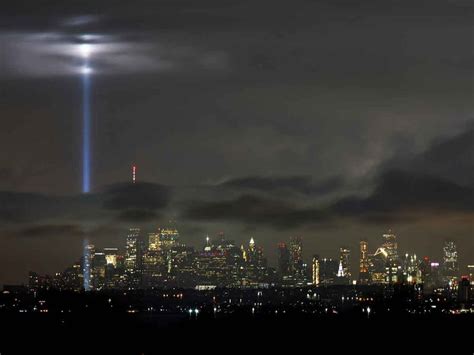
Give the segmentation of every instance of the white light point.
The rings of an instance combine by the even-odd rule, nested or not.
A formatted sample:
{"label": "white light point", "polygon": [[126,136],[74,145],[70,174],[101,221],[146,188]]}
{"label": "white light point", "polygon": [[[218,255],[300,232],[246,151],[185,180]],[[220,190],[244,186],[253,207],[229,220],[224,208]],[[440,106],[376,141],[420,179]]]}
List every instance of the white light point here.
{"label": "white light point", "polygon": [[90,55],[92,50],[92,46],[90,44],[84,43],[82,44],[80,44],[79,49],[80,53],[83,58],[89,58]]}
{"label": "white light point", "polygon": [[92,69],[91,68],[87,66],[83,66],[81,69],[81,74],[86,75],[88,75],[92,73]]}

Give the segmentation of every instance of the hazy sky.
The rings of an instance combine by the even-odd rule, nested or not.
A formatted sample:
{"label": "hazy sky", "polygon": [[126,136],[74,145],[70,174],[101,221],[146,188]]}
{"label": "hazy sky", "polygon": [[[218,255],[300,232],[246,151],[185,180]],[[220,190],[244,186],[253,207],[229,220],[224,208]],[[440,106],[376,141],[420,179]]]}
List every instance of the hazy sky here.
{"label": "hazy sky", "polygon": [[[1,7],[0,23],[0,283],[24,282],[29,269],[45,272],[59,271],[79,257],[84,231],[97,246],[123,245],[127,226],[140,226],[149,231],[175,218],[185,242],[199,246],[207,233],[212,236],[221,231],[240,243],[253,236],[274,263],[276,242],[297,234],[303,237],[307,259],[314,253],[335,257],[339,245],[352,247],[355,268],[358,256],[357,245],[360,238],[368,238],[370,250],[375,250],[385,229],[393,228],[400,240],[400,250],[440,258],[443,239],[454,238],[458,243],[463,264],[474,263],[474,202],[473,7],[471,1],[370,1],[216,1],[47,1],[35,0]],[[85,39],[92,45],[93,193],[81,196],[81,87],[78,46]],[[130,164],[137,163],[139,184],[130,187]]]}

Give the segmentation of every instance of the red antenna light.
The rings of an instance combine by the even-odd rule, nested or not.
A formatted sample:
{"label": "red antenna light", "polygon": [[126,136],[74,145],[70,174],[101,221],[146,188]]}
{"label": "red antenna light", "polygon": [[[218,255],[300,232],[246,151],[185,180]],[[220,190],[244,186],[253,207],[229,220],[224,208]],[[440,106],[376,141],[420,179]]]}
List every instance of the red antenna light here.
{"label": "red antenna light", "polygon": [[132,165],[132,183],[135,184],[136,180],[136,169],[137,171],[136,165]]}

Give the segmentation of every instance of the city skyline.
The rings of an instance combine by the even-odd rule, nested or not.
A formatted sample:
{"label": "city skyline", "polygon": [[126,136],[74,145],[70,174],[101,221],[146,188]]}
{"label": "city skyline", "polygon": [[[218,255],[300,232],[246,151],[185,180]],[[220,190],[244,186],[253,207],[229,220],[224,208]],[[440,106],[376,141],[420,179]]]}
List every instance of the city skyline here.
{"label": "city skyline", "polygon": [[[69,229],[69,226],[59,226],[57,231],[54,226],[48,226],[44,231],[39,228],[30,230],[33,234],[37,233],[41,235],[49,232],[58,233],[63,233],[62,228],[66,228],[66,233],[72,233],[72,238],[66,241],[69,246],[75,245],[76,249],[70,248],[65,255],[58,255],[62,261],[62,266],[58,266],[54,263],[45,268],[45,261],[41,255],[36,255],[36,267],[30,263],[25,264],[20,270],[12,270],[17,274],[15,278],[6,279],[3,283],[8,284],[25,283],[27,279],[27,273],[31,270],[39,270],[43,273],[53,274],[66,265],[68,258],[74,257],[85,243],[89,243],[104,247],[113,245],[121,249],[120,242],[123,238],[125,229],[121,227],[113,229],[115,236],[111,238],[112,242],[108,242],[100,235],[101,230],[89,229],[87,234],[82,230]],[[226,236],[237,243],[245,243],[254,237],[264,249],[269,262],[276,265],[278,261],[276,247],[282,240],[289,239],[292,235],[288,233],[285,227],[283,237],[269,241],[259,230],[253,230],[246,235],[241,234],[233,235],[226,234],[223,230],[207,233],[203,230],[199,230],[203,235],[189,237],[188,232],[195,233],[195,230],[186,228],[186,224],[181,224],[175,221],[171,221],[185,231],[181,236],[182,240],[193,247],[199,248],[205,241],[210,235],[213,241],[220,235]],[[370,247],[376,245],[381,234],[379,230],[377,234],[358,234],[360,239],[356,240],[354,235],[346,238],[344,242],[339,244],[331,243],[325,243],[304,235],[299,235],[305,242],[307,246],[304,251],[304,256],[307,262],[315,254],[322,254],[327,257],[336,259],[339,255],[339,248],[347,247],[353,252],[357,249],[361,240],[367,240]],[[470,250],[464,250],[465,243],[459,243],[457,239],[441,236],[435,242],[426,238],[429,248],[423,249],[423,247],[413,248],[409,240],[405,235],[397,233],[403,246],[402,253],[408,252],[416,254],[420,257],[428,256],[434,260],[441,261],[443,256],[442,245],[448,240],[455,240],[459,246],[459,262],[465,266],[473,264]],[[158,228],[156,224],[147,223],[143,224],[137,223],[144,230],[151,231]],[[351,268],[355,270],[359,261],[352,257]],[[52,237],[51,242],[47,247],[54,249],[54,242],[59,240]],[[171,222],[167,221],[160,225],[166,225]],[[134,173],[130,179],[137,178]],[[130,183],[135,185],[135,180]],[[140,199],[144,195],[139,195]]]}
{"label": "city skyline", "polygon": [[139,228],[130,228],[121,246],[100,247],[84,242],[81,258],[62,272],[57,272],[52,275],[42,275],[30,270],[28,278],[28,290],[33,291],[55,289],[62,291],[91,291],[188,288],[200,290],[219,288],[264,289],[276,287],[301,287],[341,285],[418,286],[422,287],[425,294],[444,289],[457,291],[458,283],[465,278],[474,285],[473,264],[463,265],[459,262],[457,244],[452,240],[443,241],[442,258],[438,260],[428,255],[417,255],[399,248],[399,239],[391,229],[383,233],[378,244],[371,248],[365,238],[359,241],[359,249],[354,250],[346,246],[340,246],[337,258],[314,253],[309,261],[306,256],[303,239],[299,237],[292,237],[287,241],[280,241],[276,247],[277,263],[271,266],[263,249],[252,237],[243,243],[237,243],[221,232],[211,238],[207,236],[200,247],[189,246],[182,242],[176,223],[151,231],[144,231]]}

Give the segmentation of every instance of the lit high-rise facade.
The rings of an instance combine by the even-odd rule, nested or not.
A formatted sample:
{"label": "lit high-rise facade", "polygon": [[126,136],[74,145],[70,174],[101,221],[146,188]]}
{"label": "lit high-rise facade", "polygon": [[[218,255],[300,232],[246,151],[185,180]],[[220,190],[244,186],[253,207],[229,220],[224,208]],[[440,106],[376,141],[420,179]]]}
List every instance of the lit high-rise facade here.
{"label": "lit high-rise facade", "polygon": [[140,235],[140,228],[130,228],[126,240],[125,264],[126,270],[132,272],[136,269],[137,265],[138,249],[138,242]]}
{"label": "lit high-rise facade", "polygon": [[140,262],[139,258],[140,248],[140,228],[130,228],[126,240],[125,263],[125,270],[127,275],[129,287],[134,288],[138,286],[140,282],[139,272]]}
{"label": "lit high-rise facade", "polygon": [[107,265],[112,265],[113,267],[117,267],[117,259],[119,255],[118,248],[112,247],[107,247],[103,249],[103,250],[106,259]]}
{"label": "lit high-rise facade", "polygon": [[90,291],[93,287],[93,283],[92,278],[93,280],[92,268],[95,251],[95,246],[91,244],[87,244],[85,241],[83,248],[82,268],[83,272],[83,287],[85,291]]}
{"label": "lit high-rise facade", "polygon": [[92,265],[93,288],[96,290],[99,290],[103,288],[105,284],[106,268],[107,264],[106,257],[104,252],[95,252]]}
{"label": "lit high-rise facade", "polygon": [[360,248],[359,269],[359,283],[364,284],[368,284],[369,282],[369,263],[368,246],[368,242],[365,240],[361,240],[360,243],[359,250]]}
{"label": "lit high-rise facade", "polygon": [[468,272],[469,278],[471,285],[474,285],[474,264],[472,264],[467,266],[467,270]]}
{"label": "lit high-rise facade", "polygon": [[303,251],[302,243],[302,239],[299,237],[292,237],[291,236],[289,245],[290,259],[290,267],[294,269],[300,268],[299,267],[302,262],[302,249]]}
{"label": "lit high-rise facade", "polygon": [[390,230],[385,234],[383,234],[383,241],[382,248],[386,257],[385,274],[385,282],[389,284],[398,282],[398,269],[399,263],[397,236]]}
{"label": "lit high-rise facade", "polygon": [[422,275],[422,271],[424,270],[424,266],[422,261],[418,259],[416,254],[412,254],[406,253],[404,257],[402,258],[401,262],[400,279],[399,281],[410,284],[421,283],[423,278]]}
{"label": "lit high-rise facade", "polygon": [[447,240],[444,244],[443,251],[443,260],[442,271],[445,282],[451,284],[456,281],[459,275],[458,256],[457,249],[455,241],[451,240]]}
{"label": "lit high-rise facade", "polygon": [[159,230],[159,239],[161,248],[166,249],[172,248],[178,246],[179,244],[179,234],[177,229],[173,228],[163,228]]}
{"label": "lit high-rise facade", "polygon": [[318,255],[314,255],[312,261],[312,284],[317,286],[320,282],[320,264],[319,257]]}
{"label": "lit high-rise facade", "polygon": [[160,244],[160,234],[158,233],[149,233],[148,238],[148,250],[151,251],[158,251],[161,249]]}
{"label": "lit high-rise facade", "polygon": [[307,277],[307,266],[303,260],[303,245],[301,237],[291,237],[289,242],[290,262],[290,269],[291,277],[295,286],[303,286],[308,282]]}
{"label": "lit high-rise facade", "polygon": [[339,251],[339,260],[342,267],[342,269],[344,276],[345,277],[349,280],[351,279],[352,273],[351,275],[350,260],[350,253],[351,255],[350,249],[349,249],[345,247],[341,247]]}
{"label": "lit high-rise facade", "polygon": [[386,234],[383,234],[383,242],[382,246],[386,252],[387,254],[387,258],[391,261],[397,261],[398,259],[398,246],[397,239],[396,235],[391,231],[393,230],[389,230]]}

